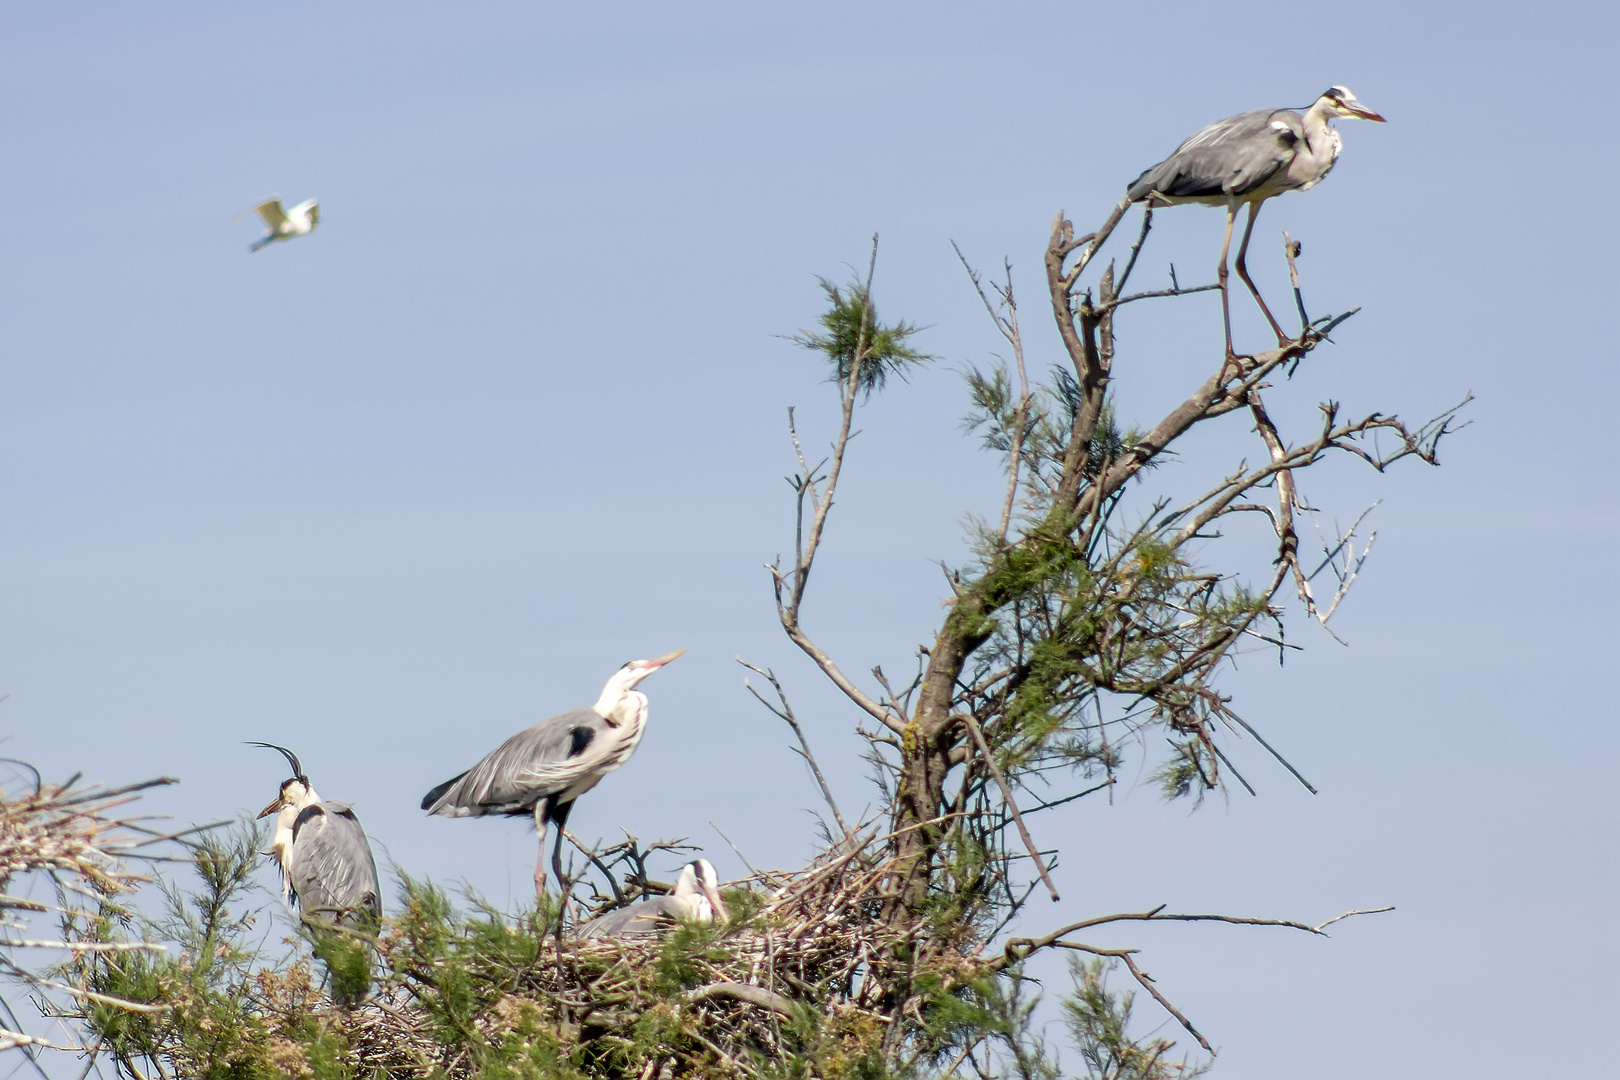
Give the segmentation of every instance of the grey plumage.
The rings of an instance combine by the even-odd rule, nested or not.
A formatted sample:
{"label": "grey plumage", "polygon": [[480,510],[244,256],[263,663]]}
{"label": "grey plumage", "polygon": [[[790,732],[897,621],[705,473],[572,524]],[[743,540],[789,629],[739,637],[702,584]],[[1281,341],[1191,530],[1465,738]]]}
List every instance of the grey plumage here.
{"label": "grey plumage", "polygon": [[1215,122],[1186,140],[1166,160],[1142,173],[1130,186],[1126,195],[1134,203],[1157,191],[1166,202],[1205,201],[1221,205],[1234,196],[1243,201],[1267,191],[1263,198],[1285,189],[1286,165],[1294,158],[1296,145],[1304,138],[1303,118],[1288,109],[1250,111]]}
{"label": "grey plumage", "polygon": [[653,932],[677,920],[679,909],[672,896],[666,895],[633,904],[590,921],[581,928],[578,936],[582,938],[594,938],[620,936],[635,933]]}
{"label": "grey plumage", "polygon": [[303,915],[345,921],[356,917],[368,921],[380,921],[382,911],[380,886],[373,853],[359,820],[350,805],[330,800],[306,806],[296,817],[287,869],[292,896]]}
{"label": "grey plumage", "polygon": [[1126,190],[1130,202],[1146,201],[1148,208],[1190,202],[1227,207],[1227,226],[1218,270],[1228,359],[1234,358],[1227,291],[1227,257],[1237,209],[1247,203],[1250,212],[1234,266],[1284,347],[1291,343],[1250,279],[1246,267],[1246,251],[1261,202],[1287,191],[1311,189],[1333,169],[1342,147],[1341,137],[1330,121],[1337,118],[1355,118],[1382,122],[1384,118],[1361,104],[1347,88],[1335,85],[1321,95],[1302,115],[1289,109],[1258,110],[1234,115],[1208,125],[1183,142],[1168,158],[1142,173]]}
{"label": "grey plumage", "polygon": [[591,709],[575,709],[544,720],[512,736],[471,769],[429,791],[421,806],[432,814],[454,817],[531,814],[537,801],[554,795],[569,803],[628,757],[634,746],[624,747],[619,728]]}
{"label": "grey plumage", "polygon": [[631,757],[640,741],[648,715],[647,697],[633,689],[640,681],[686,651],[681,650],[653,659],[628,662],[610,677],[594,707],[566,712],[538,723],[513,736],[469,770],[431,789],[420,804],[431,816],[464,817],[533,814],[542,850],[534,875],[537,894],[545,891],[544,844],[548,827],[554,824],[558,831],[551,862],[558,879],[563,878],[560,862],[562,832],[575,800]]}
{"label": "grey plumage", "polygon": [[717,916],[723,921],[728,915],[718,891],[718,882],[713,866],[704,859],[696,859],[683,868],[672,893],[636,903],[596,918],[579,929],[578,937],[588,939],[654,932],[678,921],[712,922]]}

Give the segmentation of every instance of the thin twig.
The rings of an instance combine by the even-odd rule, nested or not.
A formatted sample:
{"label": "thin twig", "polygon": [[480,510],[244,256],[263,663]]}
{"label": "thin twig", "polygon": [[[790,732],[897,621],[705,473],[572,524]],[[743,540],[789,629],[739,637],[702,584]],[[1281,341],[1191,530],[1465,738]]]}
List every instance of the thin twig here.
{"label": "thin twig", "polygon": [[800,744],[799,752],[811,769],[825,800],[846,840],[853,835],[844,820],[805,735],[795,716],[783,689],[773,671],[756,666],[736,656],[736,662],[765,678],[772,686],[780,703],[780,708],[772,705],[744,678],[745,688],[763,705],[790,726]]}
{"label": "thin twig", "polygon": [[987,767],[1001,790],[1005,804],[1015,823],[1026,848],[1034,862],[1040,876],[1054,902],[1058,901],[1060,897],[1017,807],[1013,792],[994,759],[978,723],[967,713],[959,713],[955,716],[968,728],[978,745]]}
{"label": "thin twig", "polygon": [[754,876],[761,876],[759,872],[750,862],[737,846],[715,822],[710,819],[709,823],[728,845]]}
{"label": "thin twig", "polygon": [[1118,913],[1081,920],[1037,938],[1013,938],[1005,944],[1002,955],[988,962],[989,970],[998,970],[1012,963],[1020,962],[1039,950],[1056,945],[1069,935],[1089,928],[1121,922],[1177,921],[1182,922],[1218,922],[1237,925],[1267,926],[1294,929],[1320,936],[1327,936],[1322,928],[1355,915],[1382,913],[1395,910],[1393,906],[1348,911],[1314,926],[1291,920],[1212,914],[1164,913],[1164,904],[1145,912]]}
{"label": "thin twig", "polygon": [[1140,231],[1138,237],[1131,247],[1130,254],[1125,268],[1116,285],[1116,292],[1122,292],[1128,280],[1136,262],[1140,251],[1151,228],[1153,209],[1151,200],[1144,202],[1144,214]]}

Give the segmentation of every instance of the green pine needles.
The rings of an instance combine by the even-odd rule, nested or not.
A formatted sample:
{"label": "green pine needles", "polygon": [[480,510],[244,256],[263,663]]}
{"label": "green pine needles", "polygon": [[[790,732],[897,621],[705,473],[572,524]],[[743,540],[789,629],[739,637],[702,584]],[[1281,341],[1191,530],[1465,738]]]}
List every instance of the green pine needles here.
{"label": "green pine needles", "polygon": [[858,356],[859,370],[856,386],[864,398],[883,388],[892,374],[904,378],[910,368],[930,361],[935,358],[905,344],[920,328],[902,321],[888,326],[880,322],[871,294],[871,274],[863,281],[856,280],[841,288],[827,278],[820,278],[819,283],[829,305],[820,319],[821,332],[804,332],[792,338],[797,344],[825,355],[830,364],[829,381],[842,385],[848,384]]}

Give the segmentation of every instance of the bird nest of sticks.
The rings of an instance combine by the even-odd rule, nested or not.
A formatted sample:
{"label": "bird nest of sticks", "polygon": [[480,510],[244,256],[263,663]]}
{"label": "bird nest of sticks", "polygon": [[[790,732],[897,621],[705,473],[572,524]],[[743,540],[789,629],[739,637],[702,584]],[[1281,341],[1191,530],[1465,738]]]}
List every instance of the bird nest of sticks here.
{"label": "bird nest of sticks", "polygon": [[[175,782],[168,777],[115,788],[79,784],[77,775],[62,784],[45,783],[30,766],[13,762],[31,775],[31,783],[14,786],[12,791],[0,791],[0,891],[9,888],[13,878],[35,872],[49,873],[62,885],[79,888],[87,886],[103,896],[123,892],[148,878],[131,870],[122,859],[136,849],[172,836],[160,834],[117,812],[148,788]],[[0,896],[0,906],[39,910],[39,904]]]}
{"label": "bird nest of sticks", "polygon": [[[140,943],[111,944],[86,940],[77,933],[85,913],[104,909],[116,897],[131,893],[152,878],[131,865],[149,848],[195,831],[166,832],[151,828],[152,817],[130,815],[126,808],[146,789],[175,783],[169,777],[116,787],[83,782],[77,773],[62,784],[46,783],[30,764],[3,758],[14,770],[0,790],[0,924],[5,927],[4,952],[0,954],[0,1051],[17,1047],[75,1049],[37,1032],[25,1032],[6,990],[19,989],[38,1004],[46,1016],[54,1015],[51,1002],[58,991],[73,991],[57,981],[59,956],[104,951],[142,952],[161,948]],[[45,899],[15,893],[27,893],[35,875],[50,885]],[[63,924],[51,931],[53,918]]]}
{"label": "bird nest of sticks", "polygon": [[[889,973],[903,975],[895,966],[930,929],[889,921],[891,867],[876,845],[834,847],[797,872],[761,871],[725,889],[732,917],[726,925],[679,924],[657,932],[585,940],[562,933],[540,913],[527,923],[488,909],[465,921],[445,923],[442,895],[410,885],[408,905],[376,942],[383,974],[371,996],[353,1009],[320,1009],[356,1067],[393,1077],[470,1076],[522,1061],[554,1070],[562,1060],[584,1075],[655,1077],[715,1072],[752,1075],[765,1065],[799,1058],[811,1075],[839,1076],[880,1055],[896,1018]],[[598,908],[603,911],[662,887],[630,875],[630,885]],[[978,938],[971,927],[957,926],[945,952],[968,959]],[[303,995],[315,992],[305,967]],[[312,1003],[288,1003],[296,1013]]]}

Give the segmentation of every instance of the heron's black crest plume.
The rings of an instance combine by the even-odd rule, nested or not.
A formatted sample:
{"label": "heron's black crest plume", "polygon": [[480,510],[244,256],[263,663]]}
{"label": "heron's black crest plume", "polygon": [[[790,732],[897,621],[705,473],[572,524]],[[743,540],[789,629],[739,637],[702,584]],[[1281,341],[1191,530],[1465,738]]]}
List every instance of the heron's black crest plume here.
{"label": "heron's black crest plume", "polygon": [[296,755],[286,748],[278,745],[261,742],[250,741],[245,744],[275,750],[279,752],[287,759],[293,770],[294,778],[307,787],[309,786],[309,781]]}

